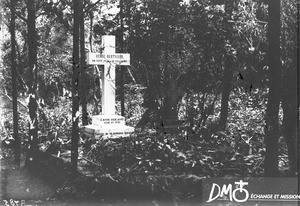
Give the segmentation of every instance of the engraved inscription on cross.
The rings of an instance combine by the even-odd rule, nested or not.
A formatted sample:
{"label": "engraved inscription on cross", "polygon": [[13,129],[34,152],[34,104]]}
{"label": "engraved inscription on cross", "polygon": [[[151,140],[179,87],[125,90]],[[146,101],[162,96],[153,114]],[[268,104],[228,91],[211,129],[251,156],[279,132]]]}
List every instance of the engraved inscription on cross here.
{"label": "engraved inscription on cross", "polygon": [[116,43],[115,36],[108,35],[104,35],[102,38],[102,43],[103,53],[88,53],[87,60],[88,65],[104,65],[104,69],[102,71],[102,115],[115,115],[115,104],[116,106],[115,99],[115,65],[130,65],[130,54],[124,53],[115,53],[115,47]]}

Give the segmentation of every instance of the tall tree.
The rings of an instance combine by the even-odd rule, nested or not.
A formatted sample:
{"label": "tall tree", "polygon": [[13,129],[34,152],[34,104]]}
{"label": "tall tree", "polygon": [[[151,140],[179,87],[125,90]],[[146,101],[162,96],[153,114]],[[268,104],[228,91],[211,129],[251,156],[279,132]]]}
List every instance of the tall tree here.
{"label": "tall tree", "polygon": [[145,72],[136,72],[137,76],[147,87],[144,98],[144,105],[147,109],[137,126],[143,128],[150,119],[162,124],[161,120],[170,118],[170,116],[177,118],[177,104],[180,99],[178,89],[184,85],[178,82],[188,69],[185,64],[188,58],[181,58],[187,54],[185,46],[186,41],[190,35],[184,35],[191,31],[185,29],[187,25],[185,21],[187,13],[186,7],[179,1],[164,0],[159,2],[147,1],[141,2],[140,5],[131,5],[124,2],[124,8],[131,7],[132,14],[130,18],[125,18],[131,26],[129,42],[129,49],[135,57],[136,62],[140,68],[145,69]]}
{"label": "tall tree", "polygon": [[[228,114],[228,103],[230,94],[232,87],[232,78],[233,74],[232,61],[233,61],[229,50],[223,55],[225,56],[224,63],[224,73],[222,83],[222,93],[221,108],[220,119],[219,123],[220,129],[224,130],[226,129],[226,125]],[[225,0],[225,9],[226,15],[225,20],[225,24],[228,30],[227,31],[228,42],[227,44],[230,48],[231,46],[231,31],[232,31],[231,27],[228,22],[230,19],[232,14],[234,1],[232,0]]]}
{"label": "tall tree", "polygon": [[17,84],[16,77],[17,79],[16,60],[16,47],[15,26],[15,21],[16,17],[15,12],[15,1],[11,0],[11,20],[10,24],[11,44],[11,59],[12,79],[12,89],[13,109],[13,129],[15,144],[14,143],[15,149],[15,163],[18,168],[20,165],[20,138],[18,132],[18,118],[17,97]]}
{"label": "tall tree", "polygon": [[27,35],[28,47],[29,70],[29,106],[28,104],[30,121],[29,135],[30,145],[29,154],[26,160],[33,160],[36,156],[38,149],[38,143],[37,139],[38,135],[38,127],[37,110],[38,106],[37,99],[37,70],[38,72],[37,63],[37,44],[36,21],[35,23],[36,15],[35,1],[31,0],[27,2],[27,13],[28,11],[27,24],[28,31]]}
{"label": "tall tree", "polygon": [[87,90],[86,83],[86,73],[85,50],[85,34],[84,17],[85,15],[83,10],[84,4],[82,0],[80,0],[80,6],[79,10],[80,14],[80,29],[79,27],[80,33],[80,67],[81,65],[80,77],[81,83],[80,81],[81,87],[80,85],[81,92],[80,99],[81,97],[82,113],[82,123],[83,125],[87,125],[88,124],[87,107],[87,93],[86,88]]}
{"label": "tall tree", "polygon": [[71,150],[71,158],[72,170],[74,173],[77,171],[78,157],[78,150],[79,132],[79,128],[78,124],[79,120],[79,94],[78,90],[79,76],[79,40],[79,36],[80,12],[80,3],[83,1],[73,0],[73,9],[74,7],[73,16],[74,21],[73,24],[73,65],[72,86],[72,129]]}
{"label": "tall tree", "polygon": [[[124,71],[125,70],[121,69],[120,74],[120,91],[121,109],[121,115],[124,116],[125,114],[124,90]],[[120,0],[120,49],[122,53],[124,48],[124,43],[123,36],[124,30],[123,13],[123,9],[124,5],[123,4],[123,0]]]}
{"label": "tall tree", "polygon": [[278,175],[278,149],[279,127],[279,121],[278,116],[280,100],[281,75],[280,44],[280,0],[274,0],[270,1],[269,0],[268,11],[269,18],[268,23],[268,30],[267,37],[268,41],[269,81],[269,90],[267,107],[266,112],[266,131],[265,142],[266,146],[265,163],[264,167],[265,171],[265,176],[269,177]]}
{"label": "tall tree", "polygon": [[299,36],[296,25],[297,23],[297,6],[296,2],[288,0],[290,1],[283,1],[281,5],[282,20],[281,43],[282,53],[281,51],[282,57],[281,58],[284,63],[282,66],[283,73],[282,86],[282,97],[283,119],[283,134],[286,140],[288,151],[290,170],[291,177],[299,174],[299,165],[298,160],[299,154],[299,150],[298,146],[299,142],[299,137],[297,133],[297,122],[298,117],[297,92],[298,85],[297,84],[297,76],[299,79],[299,75],[297,75],[297,42],[299,42]]}

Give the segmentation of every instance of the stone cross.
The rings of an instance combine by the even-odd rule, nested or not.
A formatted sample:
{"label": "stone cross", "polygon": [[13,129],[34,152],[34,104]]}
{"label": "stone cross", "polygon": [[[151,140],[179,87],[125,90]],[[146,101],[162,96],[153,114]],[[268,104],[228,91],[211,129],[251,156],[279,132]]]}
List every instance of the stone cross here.
{"label": "stone cross", "polygon": [[102,115],[115,115],[115,105],[116,107],[115,98],[115,65],[130,65],[130,54],[120,53],[115,53],[116,43],[115,36],[108,35],[104,35],[102,38],[102,44],[101,48],[103,48],[103,53],[88,53],[87,61],[89,65],[104,65],[104,69],[102,71]]}

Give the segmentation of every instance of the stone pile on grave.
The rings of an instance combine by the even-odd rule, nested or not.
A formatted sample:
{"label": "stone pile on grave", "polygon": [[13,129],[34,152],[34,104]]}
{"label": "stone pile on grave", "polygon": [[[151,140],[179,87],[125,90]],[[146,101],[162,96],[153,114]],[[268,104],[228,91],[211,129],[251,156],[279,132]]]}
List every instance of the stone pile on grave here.
{"label": "stone pile on grave", "polygon": [[115,65],[130,65],[130,54],[119,53],[115,53],[115,36],[108,35],[104,35],[102,38],[102,43],[103,53],[88,53],[87,58],[87,65],[104,65],[101,72],[102,74],[101,82],[102,100],[102,113],[98,115],[92,116],[92,124],[83,127],[82,130],[85,135],[92,137],[100,137],[104,136],[113,137],[125,137],[129,135],[134,132],[134,128],[130,126],[125,125],[125,117],[116,114],[115,85]]}

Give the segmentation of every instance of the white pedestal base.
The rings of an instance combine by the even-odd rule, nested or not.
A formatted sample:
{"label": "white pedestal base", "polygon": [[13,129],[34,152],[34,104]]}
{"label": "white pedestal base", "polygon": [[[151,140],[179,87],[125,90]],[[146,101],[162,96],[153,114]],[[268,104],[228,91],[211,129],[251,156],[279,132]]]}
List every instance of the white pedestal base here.
{"label": "white pedestal base", "polygon": [[125,137],[130,136],[130,134],[134,132],[134,128],[129,126],[125,126],[125,119],[123,116],[115,115],[97,115],[92,117],[92,123],[91,125],[83,126],[82,128],[82,132],[89,137],[102,138],[102,137],[113,138]]}

